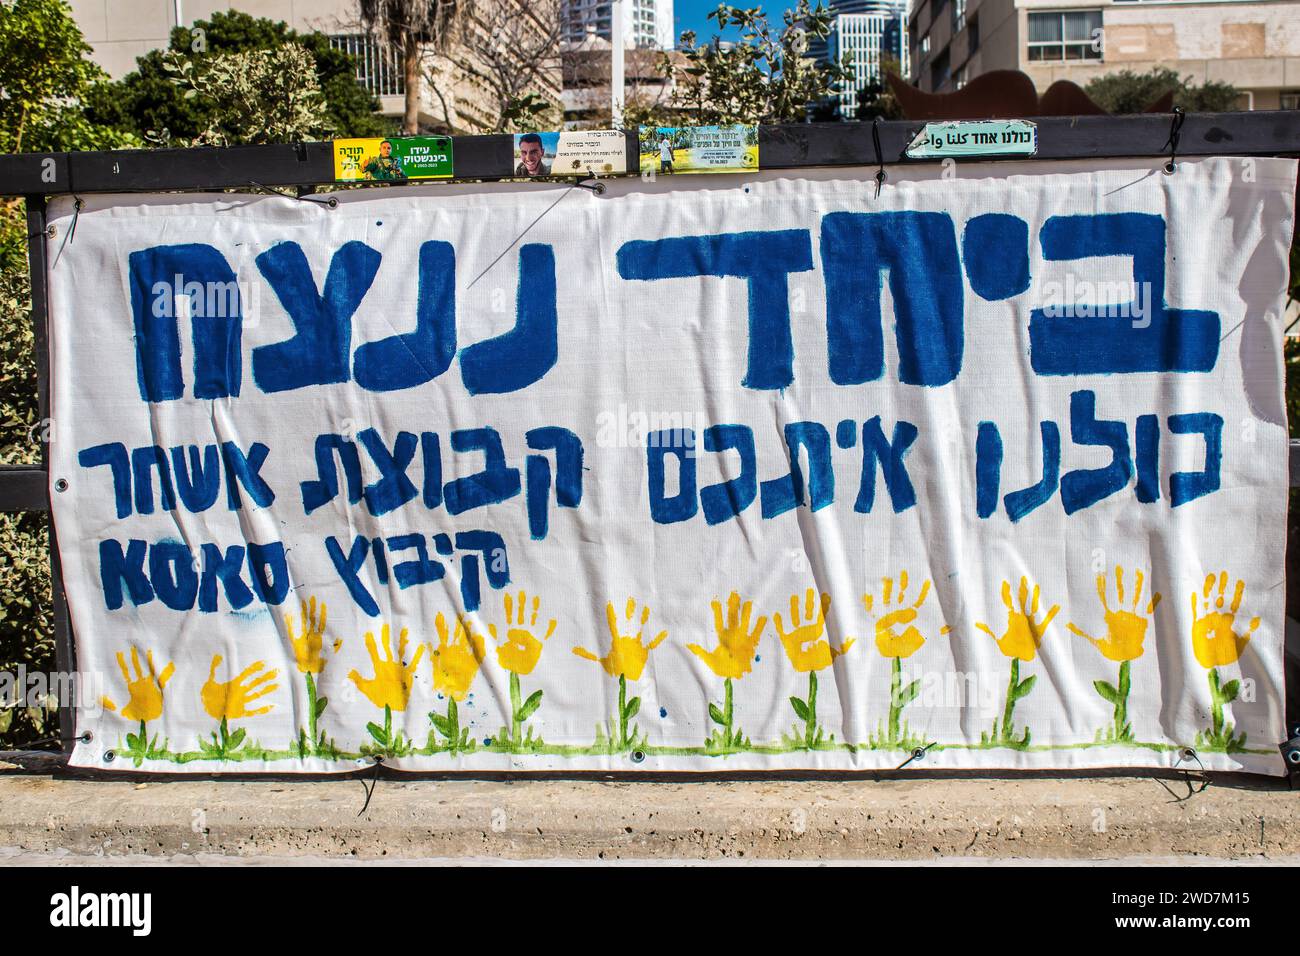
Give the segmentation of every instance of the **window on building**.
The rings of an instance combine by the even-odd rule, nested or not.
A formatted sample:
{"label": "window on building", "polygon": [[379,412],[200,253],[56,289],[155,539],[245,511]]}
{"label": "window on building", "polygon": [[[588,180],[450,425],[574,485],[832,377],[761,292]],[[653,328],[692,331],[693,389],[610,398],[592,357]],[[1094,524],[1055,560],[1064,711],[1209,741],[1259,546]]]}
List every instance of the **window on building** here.
{"label": "window on building", "polygon": [[966,0],[952,0],[951,13],[952,11],[952,32],[955,34],[964,27],[966,18]]}
{"label": "window on building", "polygon": [[931,90],[939,90],[946,84],[950,77],[950,63],[949,50],[946,48],[936,56],[930,68]]}
{"label": "window on building", "polygon": [[974,15],[967,21],[968,51],[968,55],[972,54],[978,50],[980,43],[980,38],[979,20],[978,15]]}
{"label": "window on building", "polygon": [[1291,110],[1300,109],[1300,91],[1291,91],[1289,92],[1284,92],[1280,94],[1280,108]]}
{"label": "window on building", "polygon": [[1100,10],[1029,13],[1028,61],[1061,61],[1102,59],[1101,35],[1102,15]]}
{"label": "window on building", "polygon": [[396,96],[405,94],[404,77],[401,67],[393,57],[385,55],[371,36],[362,35],[337,35],[329,37],[330,46],[354,56],[356,64],[356,80],[373,96]]}
{"label": "window on building", "polygon": [[920,45],[920,55],[923,57],[928,55],[930,51],[930,36],[927,34],[921,38]]}

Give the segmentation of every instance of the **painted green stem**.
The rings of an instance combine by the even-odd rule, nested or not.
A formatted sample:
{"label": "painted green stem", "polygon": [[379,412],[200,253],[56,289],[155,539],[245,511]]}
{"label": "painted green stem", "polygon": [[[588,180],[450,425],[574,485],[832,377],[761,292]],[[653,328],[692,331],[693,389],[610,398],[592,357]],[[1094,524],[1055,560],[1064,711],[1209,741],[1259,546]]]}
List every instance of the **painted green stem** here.
{"label": "painted green stem", "polygon": [[518,674],[510,671],[509,686],[511,713],[510,743],[512,749],[517,749],[521,744],[521,727],[519,717],[522,704],[520,686]]}
{"label": "painted green stem", "polygon": [[316,748],[318,739],[317,726],[317,691],[312,673],[306,672],[305,679],[308,701],[308,730],[309,746],[313,752]]}
{"label": "painted green stem", "polygon": [[817,721],[816,716],[816,700],[818,683],[815,670],[809,672],[809,690],[807,700],[807,717],[805,731],[805,746],[811,750],[815,741],[815,734]]}
{"label": "painted green stem", "polygon": [[1212,703],[1212,734],[1215,739],[1221,738],[1223,734],[1224,720],[1224,704],[1229,700],[1222,690],[1217,668],[1208,669],[1207,677],[1211,693]]}
{"label": "painted green stem", "polygon": [[1126,738],[1127,714],[1127,700],[1131,687],[1131,661],[1124,661],[1120,664],[1117,688],[1118,692],[1114,710],[1115,737],[1118,741]]}
{"label": "painted green stem", "polygon": [[902,705],[900,700],[901,686],[901,659],[895,656],[892,660],[890,697],[890,708],[888,721],[888,743],[897,743],[900,738],[900,724]]}
{"label": "painted green stem", "polygon": [[1008,686],[1002,724],[1001,733],[1003,740],[1010,740],[1013,736],[1013,714],[1016,698],[1016,694],[1019,683],[1019,659],[1012,657],[1011,662],[1010,678]]}
{"label": "painted green stem", "polygon": [[726,678],[724,682],[724,704],[723,709],[724,725],[724,742],[727,747],[734,746],[733,733],[733,683],[731,678]]}
{"label": "painted green stem", "polygon": [[619,675],[619,716],[620,736],[619,745],[620,749],[626,749],[630,746],[627,730],[628,724],[626,698],[626,675]]}

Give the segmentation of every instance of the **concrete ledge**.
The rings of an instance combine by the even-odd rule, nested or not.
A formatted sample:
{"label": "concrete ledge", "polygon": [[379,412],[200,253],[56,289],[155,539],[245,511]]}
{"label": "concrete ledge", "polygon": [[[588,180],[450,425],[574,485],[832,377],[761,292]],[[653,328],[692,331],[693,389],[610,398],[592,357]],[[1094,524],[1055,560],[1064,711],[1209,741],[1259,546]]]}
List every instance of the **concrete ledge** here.
{"label": "concrete ledge", "polygon": [[186,855],[253,857],[433,858],[698,859],[935,859],[939,857],[1069,859],[1195,856],[1236,859],[1300,856],[1300,794],[1280,783],[1245,782],[1231,776],[1186,799],[1187,783],[1153,778],[824,780],[665,782],[571,780],[483,781],[381,780],[365,814],[358,817],[365,795],[359,780],[146,782],[63,779],[41,775],[0,775],[0,847],[19,854],[62,852],[81,856]]}

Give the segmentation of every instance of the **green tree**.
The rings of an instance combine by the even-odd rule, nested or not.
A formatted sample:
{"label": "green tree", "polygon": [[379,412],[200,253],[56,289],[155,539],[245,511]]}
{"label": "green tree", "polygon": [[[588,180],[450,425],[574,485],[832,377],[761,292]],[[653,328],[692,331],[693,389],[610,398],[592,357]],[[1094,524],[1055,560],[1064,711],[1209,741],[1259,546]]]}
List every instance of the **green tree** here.
{"label": "green tree", "polygon": [[333,132],[325,101],[318,83],[311,54],[299,44],[289,43],[277,47],[191,58],[170,51],[163,65],[185,89],[185,97],[202,105],[210,117],[210,125],[193,141],[193,145],[224,145],[292,142],[324,138]]}
{"label": "green tree", "polygon": [[1174,92],[1174,104],[1190,112],[1221,112],[1235,110],[1241,94],[1232,84],[1211,81],[1199,86],[1193,84],[1190,76],[1181,76],[1177,71],[1165,66],[1156,66],[1146,73],[1139,74],[1127,69],[1097,77],[1088,82],[1084,90],[1098,106],[1114,114],[1142,113],[1158,99],[1170,91]]}
{"label": "green tree", "polygon": [[420,132],[419,116],[424,62],[427,56],[445,51],[459,31],[469,13],[470,5],[462,0],[358,0],[362,20],[384,50],[401,62],[403,71],[405,103],[402,132],[409,135]]}
{"label": "green tree", "polygon": [[87,104],[94,101],[109,84],[107,75],[84,55],[91,52],[66,4],[61,0],[17,0],[11,4],[0,4],[0,153],[102,149],[140,144],[114,123],[95,123],[88,115]]}
{"label": "green tree", "polygon": [[338,136],[382,136],[392,132],[393,123],[376,112],[379,103],[356,80],[356,59],[330,46],[328,37],[319,33],[300,33],[279,22],[236,11],[214,13],[210,20],[196,20],[192,26],[172,29],[167,50],[154,50],[137,59],[137,70],[100,92],[92,100],[91,116],[96,120],[127,127],[158,142],[196,142],[211,130],[229,128],[233,106],[217,98],[185,94],[193,87],[176,81],[176,74],[166,66],[182,57],[199,64],[207,57],[272,50],[293,44],[306,50],[314,62],[315,78],[325,105],[329,128]]}
{"label": "green tree", "polygon": [[827,100],[832,92],[851,79],[851,73],[841,64],[818,62],[806,54],[811,40],[828,37],[833,14],[819,2],[814,9],[807,0],[800,0],[796,6],[785,11],[779,28],[772,26],[761,8],[738,8],[723,3],[707,15],[721,30],[734,27],[741,31],[738,42],[726,44],[717,39],[699,44],[693,30],[682,33],[680,48],[686,62],[678,69],[665,57],[664,67],[677,86],[670,106],[690,122],[702,125],[804,122],[811,104]]}

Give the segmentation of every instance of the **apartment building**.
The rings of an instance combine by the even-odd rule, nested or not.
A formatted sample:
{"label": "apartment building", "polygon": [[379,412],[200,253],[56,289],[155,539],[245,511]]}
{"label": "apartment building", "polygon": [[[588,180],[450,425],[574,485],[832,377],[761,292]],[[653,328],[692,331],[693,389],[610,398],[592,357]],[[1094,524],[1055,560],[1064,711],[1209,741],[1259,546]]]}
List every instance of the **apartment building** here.
{"label": "apartment building", "polygon": [[[167,45],[171,29],[210,18],[213,13],[237,10],[253,16],[286,22],[294,30],[325,32],[333,45],[356,56],[359,82],[378,98],[384,115],[403,115],[405,84],[400,65],[380,49],[361,23],[356,0],[73,0],[69,0],[74,15],[93,51],[92,58],[116,79],[134,70],[137,56]],[[558,18],[561,0],[479,0],[469,6],[470,14],[463,37],[446,55],[430,63],[431,83],[427,78],[421,85],[420,123],[428,128],[460,133],[478,132],[492,127],[500,101],[490,77],[501,66],[487,61],[507,50],[549,47],[548,60],[531,87],[558,106],[560,101],[559,22],[547,22],[546,10]],[[511,35],[508,43],[499,42],[503,22]]]}
{"label": "apartment building", "polygon": [[1162,64],[1197,82],[1228,82],[1243,91],[1242,107],[1256,109],[1296,108],[1300,103],[1300,0],[1045,0],[915,0],[909,20],[913,84],[929,92],[951,92],[981,73],[1002,69],[1018,69],[1029,75],[1041,93],[1056,80],[1067,79],[1083,85],[1100,74],[1126,69],[1141,73]]}

